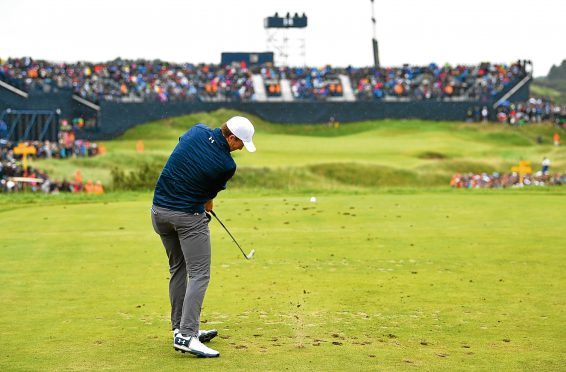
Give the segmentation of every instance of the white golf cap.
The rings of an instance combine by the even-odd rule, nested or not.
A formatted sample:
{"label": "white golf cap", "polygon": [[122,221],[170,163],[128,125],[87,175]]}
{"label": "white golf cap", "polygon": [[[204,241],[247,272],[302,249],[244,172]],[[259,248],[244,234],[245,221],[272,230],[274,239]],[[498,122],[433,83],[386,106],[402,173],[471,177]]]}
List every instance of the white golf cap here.
{"label": "white golf cap", "polygon": [[254,134],[254,126],[247,118],[239,116],[234,116],[227,121],[227,125],[230,130],[238,139],[242,140],[246,149],[250,152],[255,152],[256,148],[252,141],[252,138]]}

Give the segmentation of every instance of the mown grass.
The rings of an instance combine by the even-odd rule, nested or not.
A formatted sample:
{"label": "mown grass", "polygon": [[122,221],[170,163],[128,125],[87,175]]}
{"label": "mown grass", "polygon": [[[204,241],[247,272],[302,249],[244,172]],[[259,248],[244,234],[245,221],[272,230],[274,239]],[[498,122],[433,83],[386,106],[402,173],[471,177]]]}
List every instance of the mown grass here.
{"label": "mown grass", "polygon": [[[566,315],[564,265],[564,195],[548,190],[481,190],[477,193],[453,190],[396,189],[390,192],[301,193],[226,191],[216,200],[216,211],[246,250],[256,249],[256,257],[246,262],[220,226],[212,221],[213,253],[212,278],[202,313],[203,327],[217,328],[221,335],[210,344],[222,353],[218,360],[201,360],[172,351],[168,320],[167,259],[149,220],[150,193],[110,193],[93,203],[92,197],[73,195],[43,196],[32,202],[29,195],[10,196],[12,209],[2,211],[0,250],[0,301],[0,369],[10,371],[69,370],[251,370],[412,370],[560,370],[566,361]],[[311,195],[317,196],[317,203],[308,202]]]}

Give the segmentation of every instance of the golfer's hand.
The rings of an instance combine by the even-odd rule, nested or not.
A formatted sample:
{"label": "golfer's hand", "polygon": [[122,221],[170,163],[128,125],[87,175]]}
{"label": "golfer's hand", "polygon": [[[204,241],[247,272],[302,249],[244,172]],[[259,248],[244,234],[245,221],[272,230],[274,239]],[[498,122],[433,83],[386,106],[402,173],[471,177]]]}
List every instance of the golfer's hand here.
{"label": "golfer's hand", "polygon": [[213,208],[213,201],[212,199],[207,202],[206,202],[204,207],[206,212],[210,212]]}

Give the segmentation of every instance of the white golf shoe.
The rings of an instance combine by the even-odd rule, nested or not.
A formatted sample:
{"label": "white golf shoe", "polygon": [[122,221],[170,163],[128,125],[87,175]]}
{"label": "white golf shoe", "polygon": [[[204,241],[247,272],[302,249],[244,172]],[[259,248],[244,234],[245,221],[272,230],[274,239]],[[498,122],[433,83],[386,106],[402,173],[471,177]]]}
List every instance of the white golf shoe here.
{"label": "white golf shoe", "polygon": [[175,350],[179,351],[183,353],[187,352],[200,357],[219,357],[220,353],[208,347],[201,343],[197,337],[190,336],[186,337],[179,332],[175,336],[173,345]]}
{"label": "white golf shoe", "polygon": [[[210,330],[199,330],[198,335],[199,340],[200,342],[205,343],[210,341],[218,335],[218,331],[214,329]],[[179,332],[180,334],[180,329],[175,329],[174,332],[174,339]]]}

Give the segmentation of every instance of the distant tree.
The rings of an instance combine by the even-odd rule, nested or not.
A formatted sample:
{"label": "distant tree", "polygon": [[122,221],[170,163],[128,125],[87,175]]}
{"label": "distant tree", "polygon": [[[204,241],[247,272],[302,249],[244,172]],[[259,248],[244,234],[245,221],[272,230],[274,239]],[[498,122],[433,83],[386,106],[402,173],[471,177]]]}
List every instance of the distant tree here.
{"label": "distant tree", "polygon": [[549,80],[566,80],[566,60],[563,60],[560,66],[553,65],[550,70],[547,76],[548,81]]}

